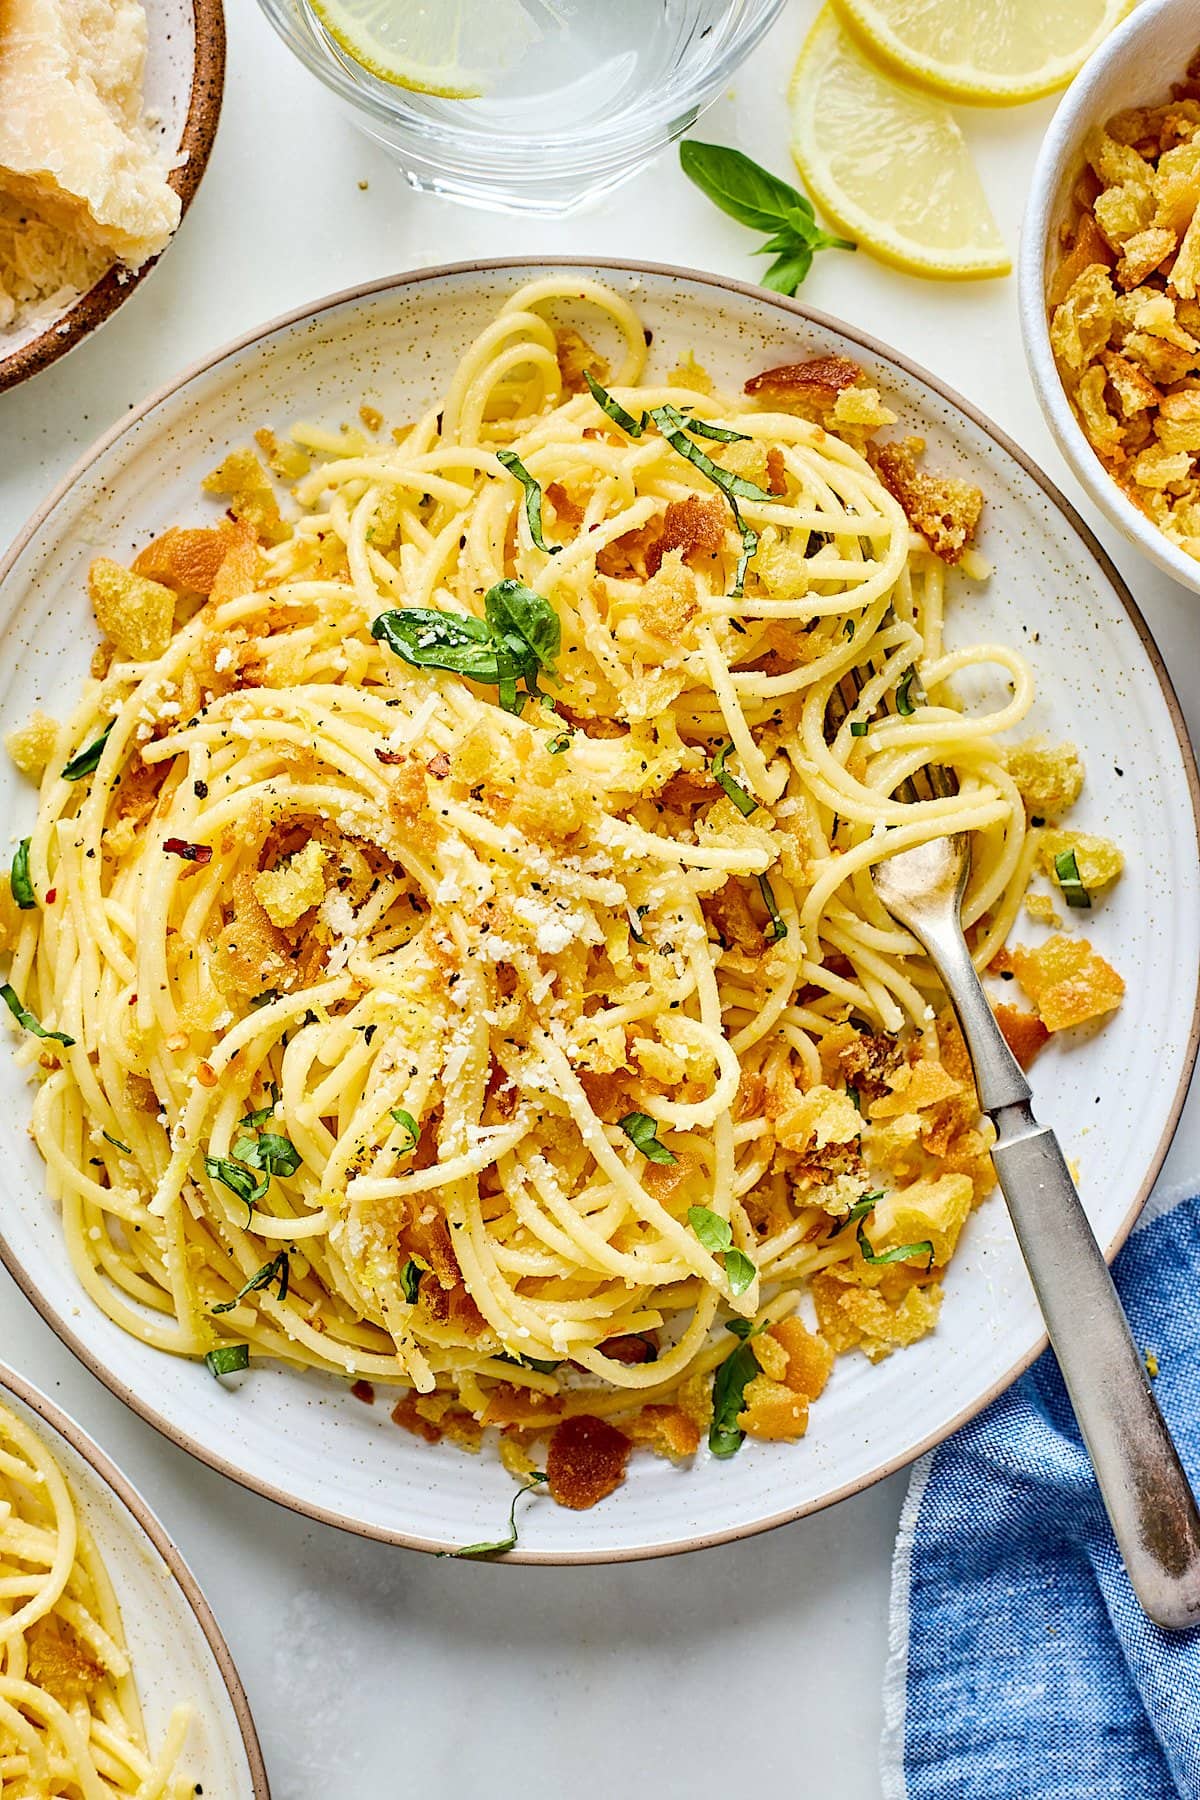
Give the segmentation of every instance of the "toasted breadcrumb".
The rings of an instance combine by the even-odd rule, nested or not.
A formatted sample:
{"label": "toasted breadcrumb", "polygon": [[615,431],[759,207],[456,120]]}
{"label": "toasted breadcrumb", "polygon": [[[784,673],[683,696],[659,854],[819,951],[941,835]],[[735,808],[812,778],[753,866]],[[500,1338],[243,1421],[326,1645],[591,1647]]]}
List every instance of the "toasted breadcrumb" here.
{"label": "toasted breadcrumb", "polygon": [[609,365],[575,329],[564,327],[554,330],[557,361],[563,388],[568,395],[587,392],[586,372],[590,371],[595,379],[602,384],[608,379]]}
{"label": "toasted breadcrumb", "polygon": [[219,528],[181,528],[175,527],[156,538],[139,553],[132,564],[134,573],[183,593],[209,596],[230,546],[229,534]]}
{"label": "toasted breadcrumb", "polygon": [[283,521],[276,496],[265,468],[253,451],[242,449],[230,452],[201,483],[204,492],[228,498],[230,514],[250,527],[261,542],[271,545],[284,541],[290,534],[290,527]]}
{"label": "toasted breadcrumb", "polygon": [[170,641],[174,618],[175,594],[166,586],[135,573],[109,558],[101,557],[91,563],[88,575],[88,592],[99,628],[113,643],[121,656],[136,662],[152,661],[162,655]]}
{"label": "toasted breadcrumb", "polygon": [[1084,771],[1075,744],[1068,742],[1050,746],[1039,737],[1033,737],[1008,748],[1005,755],[1005,765],[1025,804],[1028,815],[1044,822],[1057,820],[1078,800],[1084,782]]}
{"label": "toasted breadcrumb", "polygon": [[1047,829],[1039,835],[1038,858],[1043,871],[1061,888],[1063,883],[1056,866],[1056,858],[1065,853],[1073,853],[1080,880],[1090,895],[1095,895],[1118,879],[1124,869],[1124,856],[1119,847],[1109,839],[1086,833],[1060,829]]}
{"label": "toasted breadcrumb", "polygon": [[587,1414],[577,1414],[557,1424],[550,1438],[546,1464],[549,1492],[558,1503],[573,1510],[587,1510],[613,1492],[622,1483],[631,1446],[629,1438],[605,1421]]}
{"label": "toasted breadcrumb", "polygon": [[326,889],[323,870],[329,853],[316,839],[310,838],[301,851],[273,870],[260,872],[254,879],[254,891],[274,925],[285,928],[294,925],[303,914],[324,901]]}
{"label": "toasted breadcrumb", "polygon": [[59,730],[58,721],[36,709],[24,724],[8,731],[4,737],[5,747],[12,761],[20,772],[34,779],[39,779],[54,752]]}
{"label": "toasted breadcrumb", "polygon": [[1018,946],[1011,954],[1013,971],[1024,990],[1034,1002],[1049,1032],[1067,1029],[1117,1009],[1124,995],[1125,985],[1121,976],[1093,950],[1090,941],[1055,935],[1034,951]]}
{"label": "toasted breadcrumb", "polygon": [[1008,1046],[1022,1069],[1027,1069],[1049,1038],[1049,1030],[1042,1019],[1020,1008],[1004,1003],[997,1003],[993,1007],[997,1022]]}
{"label": "toasted breadcrumb", "polygon": [[[294,482],[306,475],[311,467],[311,457],[302,447],[294,443],[280,440],[271,429],[263,428],[255,431],[255,439],[270,471],[283,481]],[[380,425],[383,419],[377,415]],[[378,424],[370,429],[378,430]]]}
{"label": "toasted breadcrumb", "polygon": [[916,461],[924,446],[920,439],[909,439],[904,442],[891,442],[872,447],[870,457],[878,475],[901,505],[912,527],[925,538],[936,555],[950,565],[958,562],[973,538],[983,507],[983,490],[955,476],[921,472]]}

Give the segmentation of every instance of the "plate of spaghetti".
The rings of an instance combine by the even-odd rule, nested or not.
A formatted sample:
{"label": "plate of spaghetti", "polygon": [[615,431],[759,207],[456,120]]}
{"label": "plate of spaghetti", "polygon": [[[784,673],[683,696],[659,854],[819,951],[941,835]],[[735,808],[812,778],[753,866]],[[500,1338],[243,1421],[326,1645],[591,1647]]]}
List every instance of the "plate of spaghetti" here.
{"label": "plate of spaghetti", "polygon": [[[205,1461],[309,1515],[421,1548],[568,1561],[655,1554],[723,1540],[815,1509],[899,1466],[975,1410],[1037,1352],[1041,1324],[994,1183],[968,1059],[929,966],[873,896],[872,863],[931,834],[972,834],[966,930],[1004,1028],[1074,1159],[1101,1242],[1115,1251],[1165,1156],[1195,1053],[1199,917],[1195,769],[1168,681],[1129,595],[1066,504],[994,428],[892,352],[765,292],[673,270],[513,263],[426,272],[335,298],[234,345],[151,400],[92,452],[15,547],[4,576],[2,713],[15,850],[0,925],[9,963],[4,1259],[47,1320],[115,1392]],[[954,770],[957,794],[922,799],[904,782],[934,761]]]}
{"label": "plate of spaghetti", "polygon": [[65,1415],[17,1376],[0,1367],[0,1767],[5,1788],[32,1799],[71,1792],[89,1800],[187,1800],[201,1792],[267,1800],[268,1786],[246,1699],[228,1650],[194,1579],[155,1518],[99,1449]]}

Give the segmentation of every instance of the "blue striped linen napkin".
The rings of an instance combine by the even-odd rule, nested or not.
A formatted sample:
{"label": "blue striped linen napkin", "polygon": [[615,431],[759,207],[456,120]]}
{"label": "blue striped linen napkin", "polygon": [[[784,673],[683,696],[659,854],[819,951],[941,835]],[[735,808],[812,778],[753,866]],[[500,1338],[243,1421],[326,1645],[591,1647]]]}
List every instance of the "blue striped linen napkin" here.
{"label": "blue striped linen napkin", "polygon": [[[884,1800],[1200,1800],[1200,1630],[1167,1634],[1145,1620],[1128,1586],[1056,1364],[1048,1351],[1014,1387],[916,1466],[902,1516],[895,1556],[882,1756]],[[1113,1270],[1137,1343],[1158,1355],[1156,1391],[1194,1486],[1200,1485],[1200,1196],[1155,1195]]]}

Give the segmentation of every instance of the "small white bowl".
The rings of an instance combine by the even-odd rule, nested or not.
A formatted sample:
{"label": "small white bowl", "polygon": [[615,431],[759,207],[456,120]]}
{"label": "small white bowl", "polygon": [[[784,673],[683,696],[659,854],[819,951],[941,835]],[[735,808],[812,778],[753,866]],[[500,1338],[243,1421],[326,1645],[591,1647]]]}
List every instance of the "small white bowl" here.
{"label": "small white bowl", "polygon": [[1200,8],[1195,0],[1144,0],[1094,54],[1066,92],[1047,130],[1035,169],[1023,223],[1019,264],[1019,309],[1024,346],[1035,390],[1058,447],[1091,499],[1122,534],[1160,568],[1193,591],[1200,592],[1200,563],[1171,543],[1121,491],[1092,448],[1067,397],[1050,346],[1046,293],[1059,249],[1058,229],[1068,215],[1072,187],[1084,167],[1083,144],[1090,130],[1127,107],[1164,102],[1200,44]]}

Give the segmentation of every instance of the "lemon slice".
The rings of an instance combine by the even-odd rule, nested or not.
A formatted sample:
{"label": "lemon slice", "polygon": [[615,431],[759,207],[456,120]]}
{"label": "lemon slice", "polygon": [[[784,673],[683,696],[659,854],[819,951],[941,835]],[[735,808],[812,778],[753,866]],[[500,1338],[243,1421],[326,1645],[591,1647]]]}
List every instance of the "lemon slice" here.
{"label": "lemon slice", "polygon": [[790,88],[792,154],[813,197],[846,234],[885,261],[915,273],[950,279],[1004,275],[1012,267],[958,124],[944,104],[896,81],[866,58],[827,5],[818,16],[801,51]]}
{"label": "lemon slice", "polygon": [[874,52],[901,73],[938,92],[962,101],[984,104],[1016,104],[1045,95],[1067,85],[1089,55],[1128,12],[1134,0],[969,0],[837,0],[838,9]]}
{"label": "lemon slice", "polygon": [[410,91],[446,98],[476,98],[541,35],[520,0],[308,0],[313,12],[343,52],[375,77]]}

